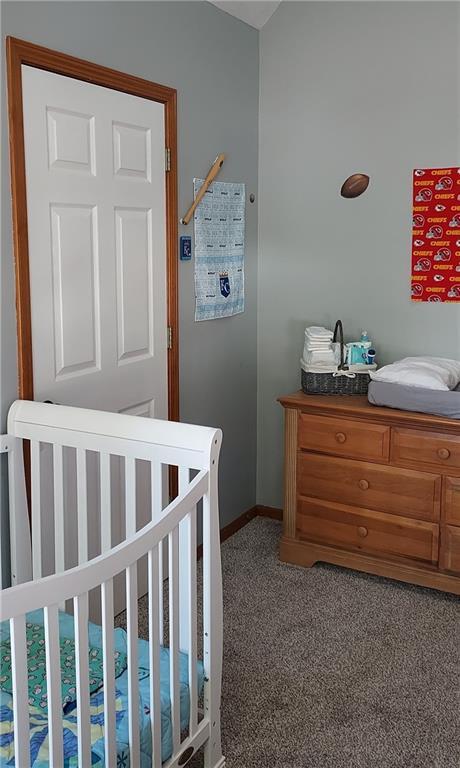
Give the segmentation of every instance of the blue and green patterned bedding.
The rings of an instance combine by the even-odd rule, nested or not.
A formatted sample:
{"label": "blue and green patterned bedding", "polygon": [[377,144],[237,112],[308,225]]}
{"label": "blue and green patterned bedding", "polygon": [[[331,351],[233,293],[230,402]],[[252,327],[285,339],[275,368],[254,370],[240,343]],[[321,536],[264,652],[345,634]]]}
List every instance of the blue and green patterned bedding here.
{"label": "blue and green patterned bedding", "polygon": [[[148,643],[143,640],[138,640],[139,665],[139,710],[141,761],[139,768],[151,768],[151,744]],[[128,674],[126,669],[115,679],[116,697],[115,706],[116,712],[117,768],[130,768],[128,728]],[[30,729],[31,765],[35,768],[49,768],[48,731],[47,715],[38,706],[30,706]],[[168,759],[172,753],[172,729],[170,711],[169,676],[169,650],[161,647],[160,674],[162,744],[162,760]],[[13,708],[11,693],[0,689],[0,768],[15,766],[14,753]],[[104,720],[103,687],[90,695],[92,758],[92,767],[101,768],[105,765],[104,750]],[[77,729],[77,714],[73,703],[68,703],[63,714],[64,768],[78,767]],[[181,728],[187,728],[189,713],[188,659],[185,654],[180,654],[180,698]],[[61,639],[74,639],[73,617],[61,611],[59,618]],[[127,640],[125,631],[117,628],[114,632],[114,648],[122,656],[127,653]],[[102,629],[94,624],[89,624],[89,645],[93,648],[102,648]],[[27,621],[35,625],[43,625],[43,611],[36,611],[28,615]],[[1,641],[9,640],[9,624],[5,621],[0,627]],[[198,686],[201,693],[204,677],[202,663],[198,662]]]}
{"label": "blue and green patterned bedding", "polygon": [[[48,710],[46,672],[46,656],[45,629],[43,624],[26,621],[26,635],[29,705],[45,714]],[[76,702],[77,697],[75,643],[72,638],[60,636],[61,701],[64,709],[69,705]],[[12,694],[13,690],[11,649],[9,638],[4,637],[0,639],[0,690]],[[89,660],[89,689],[91,694],[100,689],[103,684],[103,648],[90,646],[88,654]],[[119,677],[127,669],[127,658],[125,653],[115,650],[113,655],[114,659],[115,677]]]}

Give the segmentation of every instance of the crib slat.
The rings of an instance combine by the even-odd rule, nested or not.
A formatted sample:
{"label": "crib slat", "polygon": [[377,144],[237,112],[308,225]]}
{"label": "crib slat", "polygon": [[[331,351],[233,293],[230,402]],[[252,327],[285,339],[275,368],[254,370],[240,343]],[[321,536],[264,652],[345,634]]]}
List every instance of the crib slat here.
{"label": "crib slat", "polygon": [[136,533],[136,468],[135,459],[130,457],[126,457],[125,462],[125,509],[126,531],[126,538],[128,538]]}
{"label": "crib slat", "polygon": [[196,560],[197,544],[196,513],[191,513],[190,518],[190,553],[191,551],[189,578],[189,595],[188,595],[190,607],[189,642],[188,672],[189,676],[190,700],[190,709],[189,726],[190,734],[193,734],[196,729],[198,722],[198,693],[197,670],[197,585],[196,576],[197,564]]}
{"label": "crib slat", "polygon": [[157,587],[159,603],[159,621],[158,625],[159,637],[159,641],[160,645],[164,645],[164,574],[164,550],[164,541],[162,540],[159,545],[158,572]]}
{"label": "crib slat", "polygon": [[[190,562],[189,537],[189,513],[181,521],[179,525],[180,577],[179,593],[180,615],[180,623],[179,632],[180,650],[186,653],[189,651],[189,638],[190,608],[188,598],[188,582]],[[178,476],[179,484],[178,488],[180,497],[185,495],[189,484],[190,470],[186,467],[180,466]]]}
{"label": "crib slat", "polygon": [[148,601],[149,623],[149,664],[150,674],[149,678],[150,692],[150,716],[152,739],[152,748],[153,768],[160,768],[161,764],[161,708],[160,685],[160,639],[159,630],[160,608],[159,595],[157,584],[159,578],[159,545],[148,552]]}
{"label": "crib slat", "polygon": [[31,496],[32,518],[32,547],[33,579],[39,579],[42,575],[42,553],[41,532],[42,528],[41,513],[41,496],[40,473],[40,442],[35,440],[31,442]]}
{"label": "crib slat", "polygon": [[[190,701],[189,736],[195,732],[198,720],[197,715],[197,615],[196,554],[197,548],[196,507],[181,521],[179,530],[180,542],[180,649],[188,653],[188,672]],[[190,472],[188,468],[181,467],[179,471],[179,495],[185,494],[190,480]]]}
{"label": "crib slat", "polygon": [[[134,766],[140,763],[139,719],[139,706],[138,702],[139,692],[138,669],[138,618],[137,601],[138,597],[137,574],[137,563],[126,569],[127,636],[128,654],[128,694],[129,728],[130,760]],[[128,457],[125,460],[125,503],[126,539],[136,534],[136,466],[134,458]]]}
{"label": "crib slat", "polygon": [[198,722],[198,694],[197,671],[197,563],[196,559],[197,543],[196,513],[195,511],[189,515],[189,539],[190,553],[189,570],[188,597],[190,609],[188,669],[190,697],[190,706],[189,729],[191,735],[196,729]]}
{"label": "crib slat", "polygon": [[126,591],[127,613],[127,645],[128,667],[128,694],[129,728],[130,763],[134,766],[140,764],[139,712],[139,688],[138,665],[138,607],[137,562],[126,569]]}
{"label": "crib slat", "polygon": [[151,492],[152,514],[152,519],[158,518],[163,508],[163,465],[157,461],[153,461],[151,464]]}
{"label": "crib slat", "polygon": [[65,569],[64,508],[64,489],[63,466],[63,447],[57,444],[53,444],[53,471],[54,493],[54,516],[55,538],[55,573],[62,573]]}
{"label": "crib slat", "polygon": [[[126,627],[128,635],[128,699],[129,721],[129,738],[130,760],[134,766],[139,763],[139,684],[137,654],[137,636],[138,632],[137,615],[137,563],[126,569]],[[126,539],[136,533],[136,460],[127,456],[125,460],[125,504],[126,526]]]}
{"label": "crib slat", "polygon": [[170,662],[170,688],[171,710],[173,754],[180,748],[180,702],[179,679],[179,531],[177,526],[168,536],[169,546],[169,626]]}
{"label": "crib slat", "polygon": [[[9,510],[9,531],[10,567],[11,585],[14,586],[29,581],[33,578],[33,563],[31,542],[30,513],[27,499],[24,466],[24,445],[22,439],[9,436],[0,436],[0,445],[8,451],[7,462],[8,468]],[[2,558],[6,553],[6,547],[0,545],[0,576],[1,590],[9,586],[8,580],[7,567],[2,567]],[[8,516],[5,509],[5,523]],[[3,566],[7,565],[5,556]]]}
{"label": "crib slat", "polygon": [[87,477],[86,450],[77,447],[76,452],[77,480],[77,507],[78,529],[78,559],[79,565],[88,561],[88,528],[87,505]]}
{"label": "crib slat", "polygon": [[91,764],[90,704],[89,688],[88,629],[88,593],[74,597],[75,654],[76,665],[77,699],[78,755],[79,768],[84,768]]}
{"label": "crib slat", "polygon": [[117,763],[116,744],[115,694],[114,669],[114,620],[113,580],[111,579],[101,584],[102,612],[103,657],[104,691],[104,739],[106,768],[116,768]]}
{"label": "crib slat", "polygon": [[111,511],[111,486],[110,463],[110,454],[106,453],[100,453],[100,497],[101,519],[101,552],[107,552],[111,547],[112,528]]}
{"label": "crib slat", "polygon": [[61,682],[60,657],[59,628],[58,609],[57,605],[44,607],[44,616],[45,638],[48,717],[50,764],[56,768],[63,766],[63,740],[62,717]]}
{"label": "crib slat", "polygon": [[[163,465],[159,462],[151,462],[151,498],[152,520],[159,517],[163,507]],[[158,584],[159,614],[159,622],[158,627],[160,644],[164,644],[164,612],[163,589],[163,543],[162,541],[159,548],[158,569]]]}
{"label": "crib slat", "polygon": [[28,681],[26,638],[26,625],[25,616],[21,615],[10,620],[10,633],[12,668],[13,702],[15,765],[20,766],[30,766],[29,729]]}

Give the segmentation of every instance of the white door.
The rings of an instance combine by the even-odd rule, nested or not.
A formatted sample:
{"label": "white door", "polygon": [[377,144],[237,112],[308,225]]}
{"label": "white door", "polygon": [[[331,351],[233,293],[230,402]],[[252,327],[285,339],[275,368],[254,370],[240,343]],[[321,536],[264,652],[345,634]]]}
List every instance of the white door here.
{"label": "white door", "polygon": [[103,410],[141,413],[167,419],[166,251],[164,105],[34,68],[23,66],[23,96],[29,243],[34,383],[35,398]]}
{"label": "white door", "polygon": [[[165,156],[164,105],[24,65],[22,69],[29,247],[34,388],[35,399],[59,403],[160,418],[168,418],[167,358],[166,252]],[[122,474],[112,461],[113,543],[122,536]],[[144,499],[137,497],[141,508],[138,527],[148,519],[147,486]],[[74,537],[69,510],[69,529],[66,535],[66,547],[70,551]],[[95,498],[99,497],[97,467],[87,467],[94,474]],[[102,536],[96,525],[93,535],[96,554]],[[70,475],[66,484],[73,486]]]}

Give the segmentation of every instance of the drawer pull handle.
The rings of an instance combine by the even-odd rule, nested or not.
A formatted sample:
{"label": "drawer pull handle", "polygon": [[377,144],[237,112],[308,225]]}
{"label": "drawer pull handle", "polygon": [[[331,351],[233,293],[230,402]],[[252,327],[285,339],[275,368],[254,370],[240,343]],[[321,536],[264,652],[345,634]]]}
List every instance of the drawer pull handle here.
{"label": "drawer pull handle", "polygon": [[338,443],[342,444],[345,443],[346,439],[346,435],[342,432],[337,432],[339,433],[336,433],[335,437]]}
{"label": "drawer pull handle", "polygon": [[359,526],[358,529],[358,535],[363,538],[365,538],[368,534],[368,530],[367,528],[363,526]]}
{"label": "drawer pull handle", "polygon": [[361,490],[367,490],[369,487],[369,483],[367,480],[363,479],[361,479],[360,481],[359,479],[358,485]]}
{"label": "drawer pull handle", "polygon": [[444,460],[449,458],[450,456],[450,452],[448,449],[444,448],[439,448],[437,452],[437,454],[439,458]]}

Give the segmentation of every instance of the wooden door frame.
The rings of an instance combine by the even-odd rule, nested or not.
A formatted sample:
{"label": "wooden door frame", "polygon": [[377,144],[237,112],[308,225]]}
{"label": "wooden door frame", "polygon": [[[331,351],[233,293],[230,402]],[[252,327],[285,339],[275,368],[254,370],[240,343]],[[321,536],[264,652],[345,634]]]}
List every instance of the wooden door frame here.
{"label": "wooden door frame", "polygon": [[170,149],[170,170],[165,173],[166,183],[167,313],[167,324],[172,330],[172,346],[168,350],[168,419],[179,421],[178,279],[177,250],[178,216],[177,211],[177,93],[174,89],[12,37],[6,37],[9,135],[12,200],[13,242],[15,265],[18,360],[19,383],[18,390],[20,399],[34,400],[30,288],[26,180],[22,83],[22,64],[165,104],[165,148]]}

